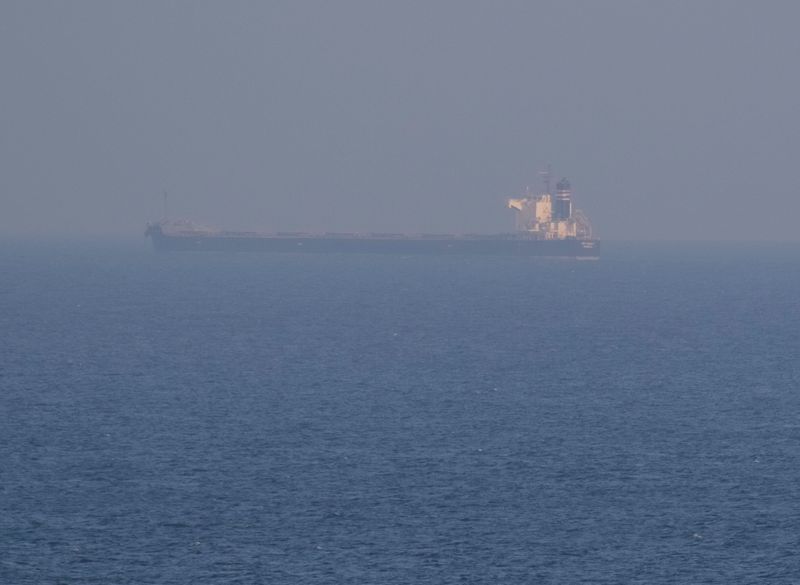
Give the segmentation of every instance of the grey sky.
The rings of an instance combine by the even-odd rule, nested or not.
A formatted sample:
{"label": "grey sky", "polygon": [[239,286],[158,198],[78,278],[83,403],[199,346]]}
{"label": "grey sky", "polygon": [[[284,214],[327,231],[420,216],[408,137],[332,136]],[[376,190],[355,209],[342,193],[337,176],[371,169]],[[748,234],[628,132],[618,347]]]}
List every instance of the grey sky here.
{"label": "grey sky", "polygon": [[548,161],[574,184],[576,203],[590,214],[598,234],[604,239],[800,239],[796,224],[800,215],[800,78],[798,74],[800,3],[711,1],[393,2],[115,2],[3,0],[0,11],[0,233],[141,234],[144,222],[161,215],[161,192],[169,191],[171,214],[231,228],[366,231],[504,231],[513,224],[501,201],[537,181],[537,170]]}

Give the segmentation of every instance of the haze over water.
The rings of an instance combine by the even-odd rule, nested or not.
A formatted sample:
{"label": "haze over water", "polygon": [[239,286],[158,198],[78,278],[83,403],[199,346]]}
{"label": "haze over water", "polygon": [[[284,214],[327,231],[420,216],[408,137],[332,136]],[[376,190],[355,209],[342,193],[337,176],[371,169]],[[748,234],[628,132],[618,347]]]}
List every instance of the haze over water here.
{"label": "haze over water", "polygon": [[800,249],[795,245],[607,245],[601,262],[537,261],[522,258],[346,255],[155,254],[143,246],[85,244],[59,247],[11,242],[0,250],[0,413],[0,583],[433,583],[793,583],[800,573],[796,528],[800,522],[800,430],[798,426]]}
{"label": "haze over water", "polygon": [[[799,578],[800,474],[800,304],[798,75],[800,3],[790,2],[673,1],[411,2],[139,2],[3,0],[0,11],[0,584],[332,584],[797,583]],[[599,262],[546,261],[511,257],[258,254],[155,254],[141,235],[146,222],[167,216],[235,230],[443,233],[506,233],[514,223],[504,199],[521,194],[548,162],[573,185],[575,204],[589,215],[603,246]]]}
{"label": "haze over water", "polygon": [[514,222],[502,202],[538,182],[536,174],[548,161],[574,184],[576,204],[587,212],[601,238],[623,240],[796,240],[800,200],[797,54],[800,7],[796,2],[671,1],[417,2],[138,2],[5,0],[0,6],[0,68],[3,72],[0,117],[0,234],[138,235],[146,221],[160,218],[162,192],[170,195],[170,214],[229,229],[443,233],[496,232],[509,230]]}

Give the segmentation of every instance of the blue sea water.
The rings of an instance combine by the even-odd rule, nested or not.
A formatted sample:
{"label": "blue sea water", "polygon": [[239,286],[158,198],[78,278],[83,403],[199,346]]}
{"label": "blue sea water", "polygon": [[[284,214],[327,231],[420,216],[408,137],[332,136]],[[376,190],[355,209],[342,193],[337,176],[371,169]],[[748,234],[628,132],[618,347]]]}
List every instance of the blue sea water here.
{"label": "blue sea water", "polygon": [[179,254],[155,254],[139,243],[4,241],[0,255],[0,584],[208,584],[231,583],[335,584],[800,583],[800,245],[754,244],[607,244],[600,262],[545,261],[517,258]]}

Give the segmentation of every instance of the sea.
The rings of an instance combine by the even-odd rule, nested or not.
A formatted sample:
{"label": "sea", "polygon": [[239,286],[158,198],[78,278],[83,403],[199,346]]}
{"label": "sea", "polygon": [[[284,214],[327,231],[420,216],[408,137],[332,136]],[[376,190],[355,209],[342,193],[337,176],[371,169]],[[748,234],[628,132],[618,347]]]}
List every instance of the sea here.
{"label": "sea", "polygon": [[156,253],[139,240],[3,240],[0,249],[0,584],[48,584],[800,584],[800,244],[603,242],[603,259],[594,262],[482,256],[417,256],[189,253]]}

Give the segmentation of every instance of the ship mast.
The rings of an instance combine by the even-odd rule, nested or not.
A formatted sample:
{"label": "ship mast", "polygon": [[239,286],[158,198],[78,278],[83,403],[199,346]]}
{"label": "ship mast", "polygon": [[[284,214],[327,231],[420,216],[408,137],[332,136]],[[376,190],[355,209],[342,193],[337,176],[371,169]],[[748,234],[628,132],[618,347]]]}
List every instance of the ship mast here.
{"label": "ship mast", "polygon": [[545,169],[539,172],[539,174],[542,179],[544,183],[545,189],[545,194],[550,194],[551,192],[552,166],[549,162]]}

